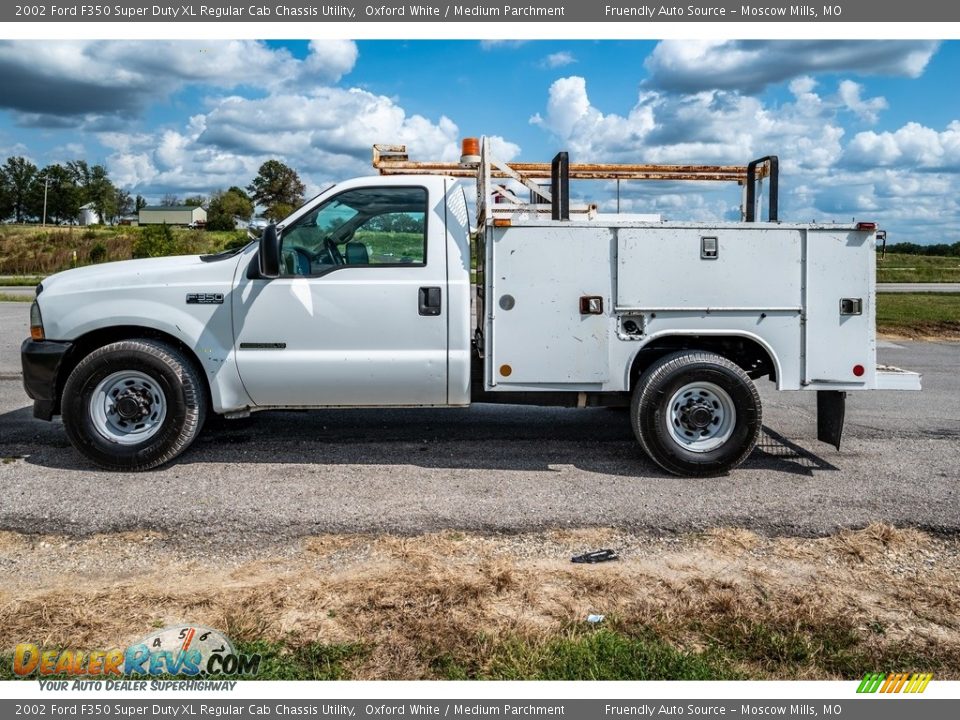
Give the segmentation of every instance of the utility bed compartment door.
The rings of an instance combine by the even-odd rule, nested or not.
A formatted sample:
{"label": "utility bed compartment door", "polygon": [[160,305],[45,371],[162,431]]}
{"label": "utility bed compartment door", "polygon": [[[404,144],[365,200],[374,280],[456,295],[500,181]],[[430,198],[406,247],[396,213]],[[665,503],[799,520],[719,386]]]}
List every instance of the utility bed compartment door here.
{"label": "utility bed compartment door", "polygon": [[[873,387],[876,380],[876,351],[874,294],[870,286],[875,272],[875,246],[871,233],[864,231],[810,229],[807,238],[806,295],[807,301],[805,382],[813,384],[826,383],[842,383],[857,387]],[[853,368],[862,367],[859,377]]]}
{"label": "utility bed compartment door", "polygon": [[[613,250],[613,231],[607,228],[553,228],[515,226],[511,228],[493,228],[491,245],[492,263],[489,269],[487,307],[492,316],[492,359],[487,384],[509,389],[513,386],[601,383],[609,380],[609,305],[612,298],[611,257]],[[581,296],[600,296],[603,300],[603,314],[580,314]]]}
{"label": "utility bed compartment door", "polygon": [[638,310],[685,309],[693,310],[735,308],[765,310],[794,308],[799,310],[802,301],[801,234],[799,230],[761,227],[728,229],[700,228],[649,227],[618,229],[617,308]]}

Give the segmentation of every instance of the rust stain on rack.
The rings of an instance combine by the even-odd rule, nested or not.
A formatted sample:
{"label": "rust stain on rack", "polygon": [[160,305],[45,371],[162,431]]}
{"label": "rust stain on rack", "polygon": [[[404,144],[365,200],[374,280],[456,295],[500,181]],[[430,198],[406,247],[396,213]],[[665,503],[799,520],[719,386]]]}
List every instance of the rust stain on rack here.
{"label": "rust stain on rack", "polygon": [[[610,180],[720,181],[744,183],[747,178],[747,166],[729,165],[671,165],[637,164],[571,163],[569,169],[569,179]],[[373,167],[382,175],[408,174],[413,175],[431,175],[435,174],[469,178],[476,177],[477,169],[475,165],[465,165],[455,162],[423,161],[409,161],[405,145],[388,145],[378,144],[373,146]],[[512,162],[505,164],[516,173],[529,178],[550,178],[551,167],[550,163]],[[498,168],[491,168],[490,174],[491,178],[507,178],[512,177]],[[758,170],[758,177],[766,176],[765,167]]]}

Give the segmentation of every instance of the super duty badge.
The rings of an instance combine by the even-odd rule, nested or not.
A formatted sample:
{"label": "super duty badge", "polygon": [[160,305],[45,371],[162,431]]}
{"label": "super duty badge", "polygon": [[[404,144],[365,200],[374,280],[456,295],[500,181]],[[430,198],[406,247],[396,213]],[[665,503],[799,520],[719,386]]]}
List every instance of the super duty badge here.
{"label": "super duty badge", "polygon": [[222,293],[188,293],[186,296],[186,304],[223,304],[224,296]]}

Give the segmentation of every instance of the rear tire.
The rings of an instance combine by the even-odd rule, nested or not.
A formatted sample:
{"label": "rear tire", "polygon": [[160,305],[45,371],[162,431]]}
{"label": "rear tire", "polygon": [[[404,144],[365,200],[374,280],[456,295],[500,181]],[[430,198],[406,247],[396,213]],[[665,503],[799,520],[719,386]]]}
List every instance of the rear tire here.
{"label": "rear tire", "polygon": [[741,368],[726,358],[710,352],[684,351],[665,356],[648,368],[640,377],[635,388],[631,408],[631,417],[634,433],[647,455],[663,469],[676,475],[700,477],[724,474],[744,461],[756,445],[762,425],[761,401],[755,385]]}
{"label": "rear tire", "polygon": [[181,351],[165,343],[153,340],[134,339],[112,343],[94,351],[78,363],[66,381],[61,402],[63,422],[69,439],[75,448],[99,466],[109,470],[140,471],[155,468],[177,457],[194,441],[203,426],[207,410],[207,395],[198,372]]}

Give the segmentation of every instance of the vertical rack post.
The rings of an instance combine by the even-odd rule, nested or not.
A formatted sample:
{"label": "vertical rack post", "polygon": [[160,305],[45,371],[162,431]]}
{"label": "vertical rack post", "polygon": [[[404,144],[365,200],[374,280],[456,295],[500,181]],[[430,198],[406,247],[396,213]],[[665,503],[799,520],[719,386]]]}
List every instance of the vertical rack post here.
{"label": "vertical rack post", "polygon": [[553,220],[569,220],[570,216],[569,195],[569,155],[565,151],[557,154],[551,164],[551,216]]}
{"label": "vertical rack post", "polygon": [[759,165],[767,163],[769,171],[768,210],[768,222],[778,222],[778,156],[772,155],[751,161],[747,166],[746,193],[744,220],[753,223],[756,219],[756,203],[757,199],[756,188],[756,170]]}

